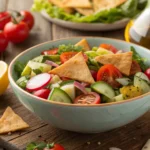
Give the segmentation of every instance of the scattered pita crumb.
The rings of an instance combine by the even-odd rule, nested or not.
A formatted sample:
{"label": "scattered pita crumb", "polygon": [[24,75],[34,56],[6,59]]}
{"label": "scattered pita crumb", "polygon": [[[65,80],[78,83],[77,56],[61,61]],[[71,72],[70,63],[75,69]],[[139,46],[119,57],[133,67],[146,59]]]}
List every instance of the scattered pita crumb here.
{"label": "scattered pita crumb", "polygon": [[11,132],[24,129],[29,127],[29,125],[25,122],[23,121],[21,117],[16,114],[10,107],[7,107],[7,108],[4,113],[0,119],[0,134],[6,133],[10,134]]}
{"label": "scattered pita crumb", "polygon": [[122,150],[120,148],[112,147],[110,148],[108,149],[110,150]]}
{"label": "scattered pita crumb", "polygon": [[8,131],[8,135],[11,135],[13,133],[9,132]]}
{"label": "scattered pita crumb", "polygon": [[148,139],[148,140],[144,146],[141,150],[150,150],[150,139]]}
{"label": "scattered pita crumb", "polygon": [[92,143],[88,142],[86,143],[89,145]]}
{"label": "scattered pita crumb", "polygon": [[99,145],[101,145],[101,142],[96,143]]}

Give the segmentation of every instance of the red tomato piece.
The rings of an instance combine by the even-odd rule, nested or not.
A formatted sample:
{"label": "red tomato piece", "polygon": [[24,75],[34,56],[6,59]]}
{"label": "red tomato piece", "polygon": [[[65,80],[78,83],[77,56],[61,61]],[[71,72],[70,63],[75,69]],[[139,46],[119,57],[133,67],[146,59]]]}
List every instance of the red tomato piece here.
{"label": "red tomato piece", "polygon": [[150,68],[148,68],[145,72],[146,76],[150,79]]}
{"label": "red tomato piece", "polygon": [[58,50],[58,48],[54,48],[52,49],[43,51],[41,54],[44,55],[53,55],[57,54]]}
{"label": "red tomato piece", "polygon": [[81,96],[76,97],[76,99],[74,101],[75,104],[99,104],[101,100],[100,99],[100,98],[99,94],[98,94],[94,92],[88,92],[90,93],[79,95]]}
{"label": "red tomato piece", "polygon": [[41,89],[39,90],[38,90],[34,92],[33,91],[33,95],[34,95],[41,98],[47,99],[50,93],[50,90],[48,89]]}
{"label": "red tomato piece", "polygon": [[139,64],[134,60],[132,62],[130,73],[130,75],[133,75],[137,73],[137,72],[141,72],[142,71]]}
{"label": "red tomato piece", "polygon": [[4,50],[7,48],[8,44],[8,40],[5,38],[4,33],[5,32],[0,31],[0,52],[6,51]]}
{"label": "red tomato piece", "polygon": [[0,30],[3,30],[6,24],[11,21],[11,14],[10,16],[9,12],[1,12],[0,15]]}
{"label": "red tomato piece", "polygon": [[115,53],[119,50],[113,46],[109,44],[100,44],[99,48],[100,47],[101,47],[110,51],[114,53]]}
{"label": "red tomato piece", "polygon": [[29,33],[29,29],[27,24],[23,22],[16,23],[10,22],[6,24],[4,28],[4,34],[7,39],[14,43],[18,43],[22,42],[28,37]]}
{"label": "red tomato piece", "polygon": [[64,147],[59,144],[55,144],[53,148],[49,149],[52,150],[65,150]]}
{"label": "red tomato piece", "polygon": [[[65,52],[61,54],[60,57],[61,63],[63,63],[67,61],[78,53],[79,52]],[[88,58],[87,55],[83,53],[84,58],[87,63]]]}
{"label": "red tomato piece", "polygon": [[30,30],[31,30],[34,24],[34,18],[32,14],[28,11],[24,11],[26,10],[20,12],[20,13],[23,17],[22,21],[26,23],[28,26]]}
{"label": "red tomato piece", "polygon": [[99,69],[97,76],[97,81],[104,81],[111,85],[113,88],[118,88],[120,85],[115,79],[123,77],[122,76],[122,75],[120,71],[114,66],[111,64],[107,64],[103,66]]}

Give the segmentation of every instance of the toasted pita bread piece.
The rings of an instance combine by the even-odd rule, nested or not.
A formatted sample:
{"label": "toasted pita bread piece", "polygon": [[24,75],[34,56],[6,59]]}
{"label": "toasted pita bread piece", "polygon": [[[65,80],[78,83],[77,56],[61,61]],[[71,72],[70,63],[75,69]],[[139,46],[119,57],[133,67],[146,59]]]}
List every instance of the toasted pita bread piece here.
{"label": "toasted pita bread piece", "polygon": [[64,7],[78,8],[92,8],[92,5],[89,0],[64,0],[63,3]]}
{"label": "toasted pita bread piece", "polygon": [[132,62],[132,52],[128,52],[124,53],[114,54],[103,55],[96,57],[95,60],[102,64],[113,64],[117,69],[118,67],[118,70],[122,73],[126,75],[130,75],[130,71]]}
{"label": "toasted pita bread piece", "polygon": [[62,0],[49,0],[50,3],[64,9],[67,13],[71,13],[75,11],[74,10],[73,8],[64,8],[63,5]]}
{"label": "toasted pita bread piece", "polygon": [[84,51],[89,51],[90,49],[89,43],[88,43],[86,39],[82,39],[82,40],[75,44],[75,46],[82,46]]}
{"label": "toasted pita bread piece", "polygon": [[93,8],[75,8],[75,10],[81,14],[86,16],[91,15],[95,12],[94,11]]}
{"label": "toasted pita bread piece", "polygon": [[55,74],[61,77],[65,77],[77,80],[83,82],[89,83],[93,83],[95,82],[86,63],[83,56],[82,52],[80,52],[66,62],[58,67],[54,69],[49,72],[51,74]]}
{"label": "toasted pita bread piece", "polygon": [[0,119],[0,134],[11,132],[24,129],[29,127],[29,125],[25,122],[23,121],[21,117],[16,114],[15,113],[10,107],[7,107],[7,108],[4,113],[2,117]]}
{"label": "toasted pita bread piece", "polygon": [[118,6],[122,4],[126,1],[128,0],[93,0],[93,6],[95,11],[101,11],[107,9],[113,8]]}

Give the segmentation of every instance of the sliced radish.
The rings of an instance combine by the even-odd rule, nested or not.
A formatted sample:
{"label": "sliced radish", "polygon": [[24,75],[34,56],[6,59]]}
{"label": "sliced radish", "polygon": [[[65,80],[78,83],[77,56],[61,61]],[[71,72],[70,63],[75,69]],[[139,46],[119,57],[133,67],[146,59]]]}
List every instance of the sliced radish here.
{"label": "sliced radish", "polygon": [[74,83],[74,86],[80,90],[85,94],[88,93],[84,86],[78,82],[76,80]]}
{"label": "sliced radish", "polygon": [[33,94],[34,95],[41,98],[48,99],[49,93],[50,95],[50,90],[48,89],[39,89],[41,90],[34,91]]}
{"label": "sliced radish", "polygon": [[60,66],[52,61],[48,60],[47,59],[45,63],[54,67],[57,67]]}
{"label": "sliced radish", "polygon": [[51,79],[52,78],[50,74],[46,73],[42,73],[42,74],[37,75],[31,78],[27,83],[26,90],[30,92],[36,91],[41,89],[48,85]]}

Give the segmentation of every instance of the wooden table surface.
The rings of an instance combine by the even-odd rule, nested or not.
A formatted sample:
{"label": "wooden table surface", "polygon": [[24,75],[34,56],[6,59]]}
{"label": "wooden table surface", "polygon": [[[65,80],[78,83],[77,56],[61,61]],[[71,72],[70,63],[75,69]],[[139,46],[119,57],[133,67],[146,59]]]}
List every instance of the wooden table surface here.
{"label": "wooden table surface", "polygon": [[[30,126],[30,128],[26,130],[13,133],[10,135],[0,135],[0,145],[8,150],[20,150],[25,149],[27,144],[33,141],[38,141],[45,140],[49,142],[54,142],[62,144],[68,150],[107,150],[111,147],[117,147],[123,150],[141,150],[146,141],[150,138],[150,112],[149,112],[137,120],[125,126],[108,132],[97,134],[81,134],[57,129],[45,123],[38,118],[33,114],[26,109],[17,99],[12,90],[10,86],[4,95],[0,96],[0,114],[1,116],[7,106],[11,106],[15,112],[21,116]],[[33,13],[35,20],[35,25],[28,39],[24,42],[16,45],[10,44],[5,53],[1,55],[0,59],[4,60],[9,64],[13,58],[18,54],[28,48],[35,45],[46,41],[58,39],[67,37],[76,36],[97,36],[110,37],[120,39],[124,39],[123,35],[124,29],[122,30],[103,32],[86,32],[71,30],[57,26],[57,25],[50,23],[46,20],[38,13]],[[32,4],[32,0],[9,0],[8,6],[7,4],[8,9],[23,10],[29,10]]]}

